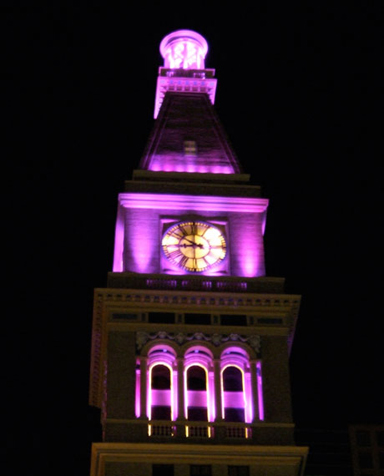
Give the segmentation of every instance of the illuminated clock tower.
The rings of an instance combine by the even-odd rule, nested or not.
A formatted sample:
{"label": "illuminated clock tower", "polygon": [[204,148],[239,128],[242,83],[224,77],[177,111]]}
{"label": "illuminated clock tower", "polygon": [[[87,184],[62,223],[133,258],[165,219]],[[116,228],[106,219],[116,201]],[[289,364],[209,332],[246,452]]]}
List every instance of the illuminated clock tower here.
{"label": "illuminated clock tower", "polygon": [[181,29],[166,36],[159,45],[165,66],[159,68],[154,113],[155,123],[139,166],[119,196],[115,235],[113,271],[109,273],[106,288],[95,289],[90,387],[90,404],[101,409],[103,440],[92,445],[91,476],[197,476],[290,476],[303,474],[308,448],[295,446],[291,406],[289,358],[301,296],[284,294],[284,278],[266,277],[263,240],[268,200],[262,197],[260,187],[251,185],[227,139],[213,106],[217,82],[214,70],[205,68],[207,41],[196,32]]}

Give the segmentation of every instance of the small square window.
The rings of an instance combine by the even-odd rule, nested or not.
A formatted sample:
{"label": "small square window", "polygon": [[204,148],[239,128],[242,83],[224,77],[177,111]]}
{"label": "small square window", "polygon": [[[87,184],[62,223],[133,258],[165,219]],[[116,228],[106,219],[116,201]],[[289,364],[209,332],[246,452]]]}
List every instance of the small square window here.
{"label": "small square window", "polygon": [[187,141],[184,141],[184,155],[187,156],[196,156],[197,154],[197,148],[196,141],[189,140],[185,140]]}
{"label": "small square window", "polygon": [[174,323],[175,321],[175,315],[174,313],[162,312],[149,312],[148,315],[148,322],[151,323]]}
{"label": "small square window", "polygon": [[249,467],[247,466],[228,466],[228,476],[249,476]]}
{"label": "small square window", "polygon": [[174,474],[174,467],[173,465],[165,464],[156,464],[152,466],[152,476],[173,476]]}
{"label": "small square window", "polygon": [[211,315],[209,314],[188,313],[187,314],[186,312],[184,316],[185,322],[186,324],[199,325],[210,325],[211,321]]}
{"label": "small square window", "polygon": [[221,325],[227,325],[234,326],[232,325],[241,326],[246,326],[247,324],[247,320],[246,315],[221,315]]}
{"label": "small square window", "polygon": [[191,465],[190,470],[190,476],[211,476],[211,466],[209,465]]}

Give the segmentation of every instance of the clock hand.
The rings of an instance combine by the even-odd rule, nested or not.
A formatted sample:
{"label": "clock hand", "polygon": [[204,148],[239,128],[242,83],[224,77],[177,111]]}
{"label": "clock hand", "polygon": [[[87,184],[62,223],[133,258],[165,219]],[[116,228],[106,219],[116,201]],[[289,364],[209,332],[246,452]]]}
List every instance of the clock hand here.
{"label": "clock hand", "polygon": [[195,248],[195,244],[187,244],[183,243],[185,244],[175,244],[171,246],[175,246],[181,248],[191,247]]}
{"label": "clock hand", "polygon": [[[204,246],[204,245],[200,243],[200,244],[197,243],[186,238],[183,239],[186,241],[187,241],[192,244],[194,248],[199,247],[199,248],[203,248]],[[190,245],[185,245],[188,246]]]}

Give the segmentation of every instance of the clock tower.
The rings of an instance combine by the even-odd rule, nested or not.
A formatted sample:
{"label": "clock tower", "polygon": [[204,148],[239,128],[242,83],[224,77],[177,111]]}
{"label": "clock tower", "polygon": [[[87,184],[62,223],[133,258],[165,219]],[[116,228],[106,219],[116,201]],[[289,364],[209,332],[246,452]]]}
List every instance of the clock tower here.
{"label": "clock tower", "polygon": [[228,140],[214,109],[216,85],[215,70],[204,67],[208,46],[203,36],[191,30],[179,30],[167,35],[159,46],[165,65],[159,68],[154,111],[155,123],[138,167],[118,198],[113,267],[108,276],[106,288],[95,290],[90,385],[90,404],[101,409],[103,441],[92,444],[91,476],[190,476],[276,476],[303,475],[308,448],[295,446],[289,375],[289,357],[301,296],[284,293],[284,278],[266,277],[263,240],[268,200],[262,197],[260,187],[251,184]]}

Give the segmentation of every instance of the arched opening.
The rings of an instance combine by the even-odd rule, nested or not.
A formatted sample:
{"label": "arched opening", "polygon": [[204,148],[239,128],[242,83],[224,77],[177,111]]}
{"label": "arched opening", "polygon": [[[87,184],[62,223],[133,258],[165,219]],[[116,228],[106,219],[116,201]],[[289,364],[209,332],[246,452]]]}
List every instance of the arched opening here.
{"label": "arched opening", "polygon": [[186,397],[187,415],[187,419],[191,421],[207,421],[208,417],[207,392],[207,370],[199,365],[191,365],[186,371],[186,383],[187,393]]}
{"label": "arched opening", "polygon": [[223,383],[224,391],[231,392],[242,392],[243,390],[242,372],[236,367],[232,366],[225,367],[223,374]]}
{"label": "arched opening", "polygon": [[243,371],[239,368],[237,366],[229,365],[222,370],[222,385],[223,417],[225,421],[232,422],[245,422],[245,406],[244,383]]}
{"label": "arched opening", "polygon": [[154,364],[150,370],[150,420],[172,420],[172,370],[168,365],[162,364]]}

